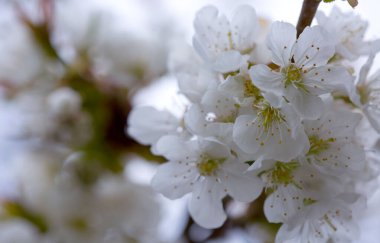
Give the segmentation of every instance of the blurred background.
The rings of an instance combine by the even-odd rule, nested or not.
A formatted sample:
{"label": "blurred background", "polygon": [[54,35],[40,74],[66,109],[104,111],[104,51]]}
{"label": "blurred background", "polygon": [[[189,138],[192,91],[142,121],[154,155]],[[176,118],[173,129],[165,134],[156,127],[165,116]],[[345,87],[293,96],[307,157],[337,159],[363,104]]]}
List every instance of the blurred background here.
{"label": "blurred background", "polygon": [[[186,198],[171,201],[151,191],[149,183],[158,165],[165,160],[151,154],[148,147],[140,145],[125,133],[127,117],[133,107],[148,105],[161,109],[166,109],[180,115],[186,105],[179,95],[175,77],[170,71],[172,56],[180,54],[180,50],[191,44],[193,32],[192,22],[196,12],[205,5],[212,4],[228,15],[240,4],[248,4],[254,7],[264,23],[280,20],[296,24],[303,0],[120,0],[71,0],[9,1],[1,0],[0,5],[0,225],[0,242],[68,242],[72,243],[89,242],[201,242],[207,239],[211,242],[273,242],[274,231],[278,226],[267,226],[261,222],[263,213],[250,205],[234,203],[227,210],[230,216],[239,222],[214,231],[202,229],[190,220],[186,208]],[[319,10],[327,12],[335,5],[344,11],[354,11],[369,22],[367,39],[380,38],[380,22],[378,18],[379,1],[373,0],[359,0],[359,5],[353,10],[346,2],[338,0],[333,3],[322,3]],[[361,233],[357,242],[378,242],[380,223],[380,195],[376,181],[373,186],[374,195],[368,200],[368,210],[364,212],[360,223]]]}

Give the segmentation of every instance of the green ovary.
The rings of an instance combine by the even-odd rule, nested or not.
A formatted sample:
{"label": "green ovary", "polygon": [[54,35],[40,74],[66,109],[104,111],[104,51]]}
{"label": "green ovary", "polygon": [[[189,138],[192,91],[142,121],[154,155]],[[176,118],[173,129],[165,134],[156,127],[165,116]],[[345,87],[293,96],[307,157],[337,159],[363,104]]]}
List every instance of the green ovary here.
{"label": "green ovary", "polygon": [[295,161],[288,162],[286,163],[277,161],[273,168],[269,170],[263,172],[262,175],[267,179],[269,184],[268,184],[266,188],[266,192],[271,192],[275,190],[279,185],[283,185],[286,186],[290,184],[292,184],[297,187],[301,188],[294,180],[293,171],[299,167],[299,163]]}
{"label": "green ovary", "polygon": [[293,182],[293,177],[292,173],[294,169],[295,169],[300,165],[296,162],[292,162],[286,163],[280,162],[276,162],[275,166],[272,172],[271,173],[271,178],[273,182],[273,183],[287,185]]}
{"label": "green ovary", "polygon": [[205,158],[207,159],[203,159],[197,166],[199,173],[203,176],[209,176],[214,175],[216,171],[219,167],[225,160],[226,159],[215,159]]}
{"label": "green ovary", "polygon": [[304,83],[303,84],[302,73],[302,69],[299,68],[292,64],[291,65],[284,69],[283,73],[285,74],[285,87],[286,89],[289,85],[293,85],[296,88],[305,92],[309,92],[308,91]]}
{"label": "green ovary", "polygon": [[310,148],[308,152],[307,155],[317,155],[329,149],[330,148],[330,144],[336,141],[336,138],[329,138],[325,140],[321,139],[317,136],[315,135],[309,136]]}
{"label": "green ovary", "polygon": [[266,132],[271,128],[274,123],[280,123],[286,121],[280,110],[275,108],[271,106],[266,104],[260,111],[258,114],[258,116],[263,127]]}

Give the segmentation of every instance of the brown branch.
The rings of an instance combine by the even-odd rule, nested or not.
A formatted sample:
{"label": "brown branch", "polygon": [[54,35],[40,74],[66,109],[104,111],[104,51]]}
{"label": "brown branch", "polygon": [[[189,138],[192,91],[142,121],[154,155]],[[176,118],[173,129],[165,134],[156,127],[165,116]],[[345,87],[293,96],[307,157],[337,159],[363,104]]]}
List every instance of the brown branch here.
{"label": "brown branch", "polygon": [[298,20],[297,27],[297,37],[301,34],[306,27],[311,25],[313,19],[315,15],[321,0],[304,0],[303,3],[301,12]]}

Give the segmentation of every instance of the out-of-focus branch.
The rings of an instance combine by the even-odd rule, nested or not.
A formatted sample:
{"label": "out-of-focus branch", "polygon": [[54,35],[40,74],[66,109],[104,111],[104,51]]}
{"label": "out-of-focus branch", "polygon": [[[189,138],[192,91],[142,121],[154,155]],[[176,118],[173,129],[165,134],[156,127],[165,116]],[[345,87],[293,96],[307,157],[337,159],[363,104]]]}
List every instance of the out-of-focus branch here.
{"label": "out-of-focus branch", "polygon": [[299,36],[307,26],[310,26],[315,15],[319,5],[322,0],[304,0],[300,15],[298,20],[297,27],[297,36]]}

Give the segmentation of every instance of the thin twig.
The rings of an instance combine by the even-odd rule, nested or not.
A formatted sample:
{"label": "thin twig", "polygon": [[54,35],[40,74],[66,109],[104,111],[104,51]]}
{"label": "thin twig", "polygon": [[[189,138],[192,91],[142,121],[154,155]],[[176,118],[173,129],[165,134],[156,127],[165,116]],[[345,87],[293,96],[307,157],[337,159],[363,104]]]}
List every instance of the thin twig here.
{"label": "thin twig", "polygon": [[304,0],[303,3],[301,12],[298,20],[297,27],[297,36],[299,36],[307,26],[310,26],[315,15],[321,0]]}

